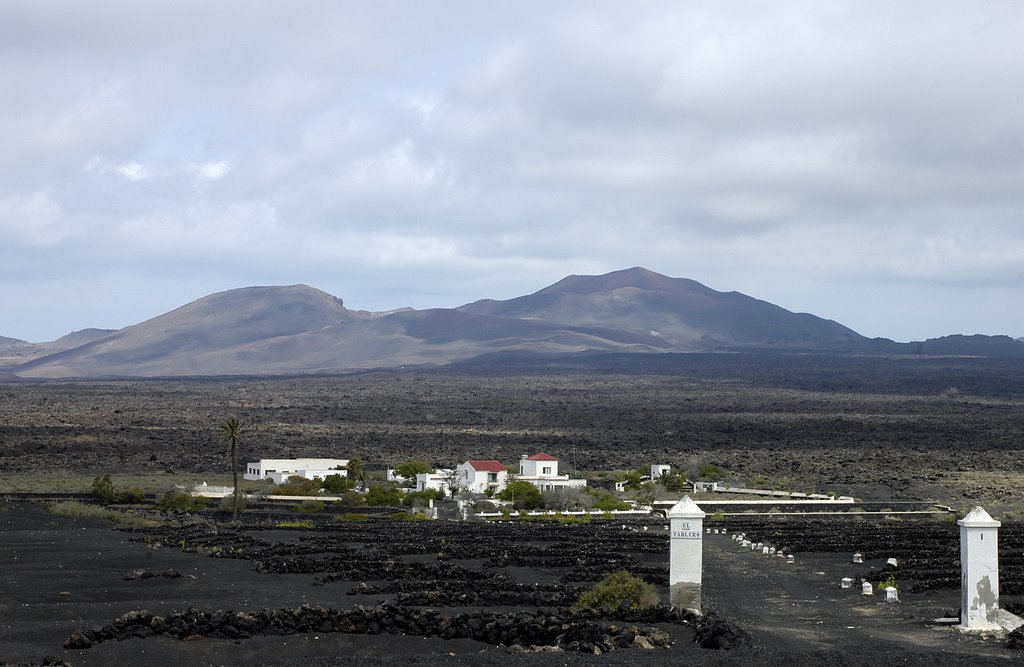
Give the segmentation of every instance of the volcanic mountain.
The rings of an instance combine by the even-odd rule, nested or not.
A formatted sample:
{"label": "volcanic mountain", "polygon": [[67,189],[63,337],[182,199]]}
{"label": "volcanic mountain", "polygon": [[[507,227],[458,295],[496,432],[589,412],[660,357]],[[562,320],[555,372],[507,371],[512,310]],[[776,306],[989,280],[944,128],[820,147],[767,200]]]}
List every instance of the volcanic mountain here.
{"label": "volcanic mountain", "polygon": [[[736,292],[718,292],[689,279],[670,278],[638,267],[599,276],[570,276],[531,295],[503,301],[482,300],[454,309],[401,310],[379,313],[349,310],[340,299],[308,286],[250,287],[212,294],[153,319],[112,332],[90,330],[50,348],[55,351],[30,360],[23,358],[0,369],[3,377],[36,378],[127,376],[131,377],[280,374],[418,365],[439,365],[501,353],[558,354],[585,352],[673,352],[758,349],[898,354],[915,352],[889,340],[869,340],[840,324],[808,314],[799,314]],[[22,352],[21,340],[7,343],[15,354]]]}
{"label": "volcanic mountain", "polygon": [[501,317],[537,319],[579,326],[601,326],[650,333],[677,349],[695,350],[738,345],[790,346],[813,347],[843,343],[859,343],[867,340],[846,326],[808,314],[796,314],[775,305],[735,292],[718,292],[692,280],[668,277],[639,267],[598,276],[572,275],[533,294],[504,301],[483,300],[461,307],[462,311]]}

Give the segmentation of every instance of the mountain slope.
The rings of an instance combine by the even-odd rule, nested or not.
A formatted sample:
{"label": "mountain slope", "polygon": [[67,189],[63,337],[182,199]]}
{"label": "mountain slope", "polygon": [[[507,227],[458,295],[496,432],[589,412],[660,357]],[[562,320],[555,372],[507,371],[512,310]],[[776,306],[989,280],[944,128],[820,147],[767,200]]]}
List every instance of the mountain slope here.
{"label": "mountain slope", "polygon": [[[276,374],[427,364],[440,365],[487,355],[546,355],[585,352],[653,352],[762,349],[895,355],[932,354],[1024,356],[1024,345],[1005,337],[952,337],[908,345],[883,339],[868,340],[840,324],[808,314],[799,314],[736,292],[721,293],[692,280],[666,277],[638,267],[601,276],[570,276],[531,295],[502,301],[482,300],[454,309],[400,310],[378,313],[348,310],[339,298],[305,285],[245,288],[213,294],[147,321],[111,333],[90,329],[52,343],[60,351],[3,369],[6,377],[35,378],[122,376],[187,376]],[[6,338],[0,342],[16,354],[23,354],[27,343]],[[72,349],[61,348],[85,341]]]}
{"label": "mountain slope", "polygon": [[847,327],[812,315],[793,313],[777,306],[736,292],[718,292],[692,280],[666,277],[639,267],[597,276],[570,276],[533,294],[504,301],[483,300],[462,306],[462,311],[504,317],[540,319],[579,326],[597,325],[653,334],[679,349],[706,349],[737,345],[808,346],[861,343],[867,340]]}
{"label": "mountain slope", "polygon": [[18,367],[17,374],[23,377],[51,377],[117,375],[170,375],[211,374],[203,362],[257,341],[290,336],[347,321],[358,321],[366,317],[345,308],[341,300],[326,293],[304,285],[280,287],[251,287],[216,293],[139,324],[130,326],[76,348],[41,358]]}

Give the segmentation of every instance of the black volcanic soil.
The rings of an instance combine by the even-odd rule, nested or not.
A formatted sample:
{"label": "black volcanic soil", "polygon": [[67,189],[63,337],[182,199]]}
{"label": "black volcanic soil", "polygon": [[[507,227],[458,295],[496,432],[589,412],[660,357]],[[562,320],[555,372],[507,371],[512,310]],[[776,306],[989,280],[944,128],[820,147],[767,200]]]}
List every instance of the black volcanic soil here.
{"label": "black volcanic soil", "polygon": [[[362,457],[373,470],[415,456],[448,465],[473,457],[514,461],[523,452],[548,451],[583,470],[714,463],[744,482],[761,475],[768,484],[804,491],[836,491],[890,504],[905,499],[939,500],[964,510],[981,503],[1005,522],[1007,546],[1020,538],[1011,515],[1024,507],[1024,363],[981,359],[879,359],[792,355],[607,355],[560,360],[504,359],[456,367],[286,378],[0,383],[0,474],[38,473],[58,469],[82,472],[226,471],[224,446],[214,425],[234,413],[250,425],[241,444],[241,459],[293,456]],[[61,646],[74,629],[108,624],[127,611],[146,609],[153,613],[291,608],[307,602],[339,609],[386,600],[447,611],[551,607],[620,564],[664,587],[664,544],[654,531],[610,531],[608,525],[546,527],[543,538],[527,540],[496,527],[461,524],[324,524],[307,534],[271,529],[255,511],[240,531],[224,526],[201,550],[202,536],[131,533],[48,515],[35,505],[0,502],[0,661],[37,662],[49,653],[82,664],[335,664],[665,664],[666,658],[702,664],[788,662],[800,665],[1020,661],[998,642],[966,638],[923,622],[956,608],[955,524],[916,523],[906,530],[833,526],[819,521],[727,519],[724,525],[784,543],[802,555],[794,569],[737,549],[726,536],[706,540],[706,604],[751,633],[752,647],[724,653],[693,648],[687,627],[668,628],[676,643],[665,651],[622,650],[595,657],[576,653],[511,655],[481,642],[387,635],[318,634],[184,642],[165,636],[107,642],[76,652]],[[848,562],[850,549],[874,550],[881,559],[903,547],[907,581],[898,606],[839,592],[841,576],[875,576],[876,561],[855,572]],[[185,575],[124,581],[127,571],[170,569]],[[1004,587],[1019,588],[1022,564],[1008,555]],[[866,543],[869,535],[912,534],[902,543]],[[906,554],[921,544],[918,562]]]}
{"label": "black volcanic soil", "polygon": [[506,359],[439,369],[411,369],[346,375],[240,379],[14,382],[0,384],[0,471],[82,470],[86,472],[225,469],[215,424],[234,413],[250,425],[241,446],[241,459],[299,456],[361,457],[375,470],[415,455],[446,466],[474,457],[515,461],[522,452],[548,451],[583,470],[620,469],[660,462],[683,468],[696,462],[713,463],[746,479],[762,475],[770,484],[795,490],[843,492],[871,499],[911,499],[1020,504],[1024,501],[1024,465],[1018,451],[1024,439],[1024,364],[1019,360],[833,357],[821,355],[741,354],[612,355],[550,360]]}
{"label": "black volcanic soil", "polygon": [[[597,656],[575,651],[516,655],[482,641],[385,634],[348,634],[320,631],[232,640],[214,635],[182,640],[166,635],[100,642],[86,649],[64,649],[62,643],[77,630],[98,629],[128,612],[144,610],[165,617],[193,608],[200,612],[290,609],[305,605],[344,609],[390,601],[412,608],[434,607],[444,616],[484,609],[510,613],[551,608],[528,595],[554,592],[575,593],[612,569],[627,569],[654,582],[664,597],[667,583],[667,541],[664,525],[653,519],[626,524],[600,521],[585,525],[369,521],[340,523],[328,515],[315,515],[316,531],[286,531],[274,527],[286,514],[280,509],[247,513],[240,528],[205,520],[197,525],[117,531],[98,524],[47,515],[39,504],[0,503],[0,527],[5,540],[0,556],[0,662],[38,662],[50,654],[76,665],[139,664],[163,665],[252,664],[552,664],[625,665],[773,663],[862,665],[885,664],[1016,664],[1020,656],[998,640],[965,636],[927,622],[957,602],[955,591],[906,592],[895,605],[839,589],[836,583],[851,567],[830,554],[804,554],[795,566],[742,549],[725,534],[706,536],[704,605],[747,633],[747,643],[727,652],[697,648],[692,624],[654,623],[669,639],[670,647],[657,649],[622,648]],[[426,605],[416,596],[448,592],[461,594]],[[172,569],[179,577],[130,578],[137,569],[160,574]],[[527,594],[514,604],[501,604],[500,595]],[[474,593],[493,597],[465,599]]]}

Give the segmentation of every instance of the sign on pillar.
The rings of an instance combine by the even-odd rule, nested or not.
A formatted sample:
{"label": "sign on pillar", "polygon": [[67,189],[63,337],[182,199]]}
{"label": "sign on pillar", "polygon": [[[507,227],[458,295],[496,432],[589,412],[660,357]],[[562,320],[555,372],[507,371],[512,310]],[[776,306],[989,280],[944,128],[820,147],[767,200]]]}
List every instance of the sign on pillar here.
{"label": "sign on pillar", "polygon": [[705,514],[689,496],[685,496],[668,511],[670,522],[670,574],[669,601],[673,607],[701,612],[702,555],[703,521]]}
{"label": "sign on pillar", "polygon": [[993,519],[982,507],[978,506],[957,522],[960,526],[961,554],[961,621],[960,628],[964,630],[992,630],[1000,627],[997,621],[999,589],[998,574],[998,529],[1002,523]]}

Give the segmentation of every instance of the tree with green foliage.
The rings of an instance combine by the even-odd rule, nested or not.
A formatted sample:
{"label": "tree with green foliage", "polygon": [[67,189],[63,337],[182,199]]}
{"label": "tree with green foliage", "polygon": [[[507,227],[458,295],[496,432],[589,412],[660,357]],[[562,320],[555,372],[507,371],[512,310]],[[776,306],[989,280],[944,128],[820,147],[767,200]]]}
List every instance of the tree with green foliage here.
{"label": "tree with green foliage", "polygon": [[663,486],[666,491],[671,492],[679,492],[684,488],[685,480],[681,478],[679,474],[668,471],[664,471],[656,480],[659,484]]}
{"label": "tree with green foliage", "polygon": [[352,481],[346,476],[337,473],[328,475],[320,482],[322,489],[331,495],[339,495],[352,489],[354,485]]}
{"label": "tree with green foliage", "polygon": [[293,475],[288,477],[285,483],[277,486],[272,493],[276,495],[299,496],[317,496],[321,491],[321,482],[309,479],[297,475]]}
{"label": "tree with green foliage", "polygon": [[235,416],[231,416],[219,424],[220,429],[227,440],[231,459],[231,463],[233,482],[233,495],[232,510],[233,518],[237,519],[240,506],[239,496],[237,452],[237,445],[244,428],[244,423]]}
{"label": "tree with green foliage", "polygon": [[192,512],[204,509],[208,506],[208,499],[203,496],[194,496],[180,489],[172,488],[165,493],[157,503],[157,507],[163,510],[171,511]]}
{"label": "tree with green foliage", "polygon": [[443,499],[444,493],[438,489],[428,489],[421,491],[416,491],[403,494],[401,502],[407,506],[412,506],[417,504],[424,505],[428,505],[430,500],[437,501]]}
{"label": "tree with green foliage", "polygon": [[346,468],[350,477],[351,477],[359,489],[366,489],[366,477],[365,464],[361,458],[355,458],[350,460]]}
{"label": "tree with green foliage", "polygon": [[611,493],[604,493],[597,498],[593,505],[593,509],[604,511],[626,510],[630,508],[629,504],[621,500]]}
{"label": "tree with green foliage", "polygon": [[581,594],[576,606],[580,608],[586,608],[597,609],[605,607],[615,610],[626,604],[631,610],[638,610],[656,606],[659,602],[659,597],[657,591],[653,585],[626,571],[618,571],[609,575],[596,584],[590,589]]}
{"label": "tree with green foliage", "polygon": [[102,504],[107,505],[116,501],[116,489],[110,475],[107,474],[102,476],[97,476],[93,481],[91,487],[91,495]]}
{"label": "tree with green foliage", "polygon": [[401,505],[404,494],[397,488],[391,485],[378,485],[370,487],[365,496],[367,505],[374,506],[396,506]]}
{"label": "tree with green foliage", "polygon": [[397,476],[413,481],[418,474],[431,473],[436,469],[430,463],[424,460],[415,459],[411,459],[401,463],[395,467],[394,471]]}
{"label": "tree with green foliage", "polygon": [[138,487],[133,487],[126,489],[118,489],[112,480],[110,475],[107,474],[102,476],[98,476],[94,479],[90,489],[92,496],[102,504],[107,505],[114,503],[121,503],[132,504],[141,502],[145,497],[144,491]]}
{"label": "tree with green foliage", "polygon": [[645,476],[642,470],[634,470],[626,473],[625,474],[622,480],[624,483],[623,489],[630,491],[639,490],[644,482],[643,477]]}
{"label": "tree with green foliage", "polygon": [[509,501],[513,503],[513,507],[519,509],[536,509],[544,506],[544,502],[543,495],[537,487],[528,481],[520,480],[509,482],[506,486],[498,495],[498,499]]}

